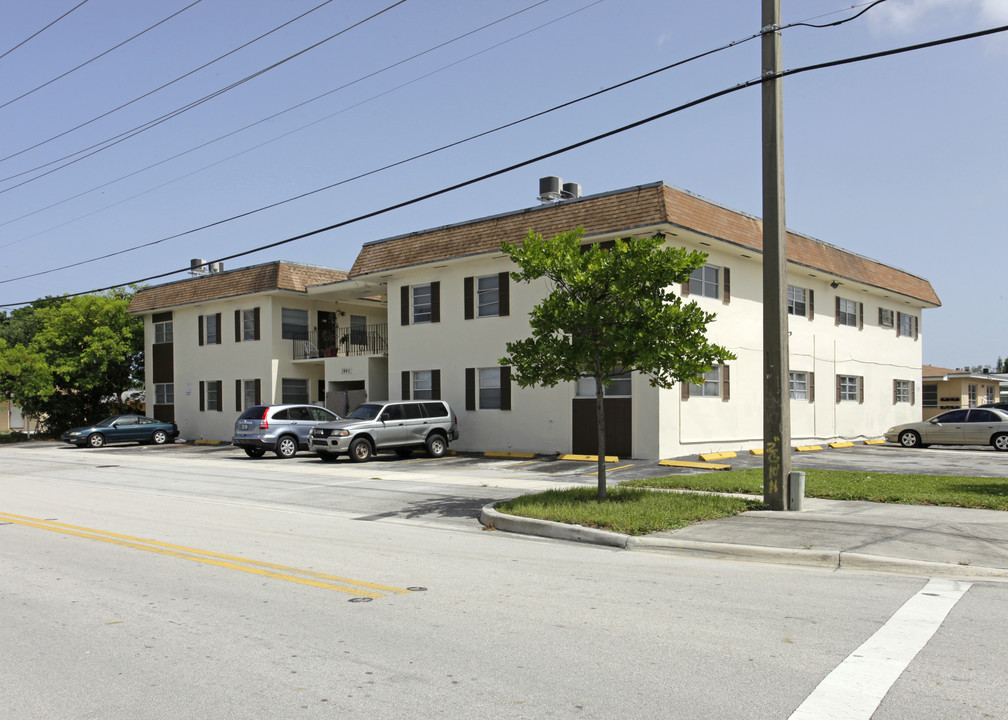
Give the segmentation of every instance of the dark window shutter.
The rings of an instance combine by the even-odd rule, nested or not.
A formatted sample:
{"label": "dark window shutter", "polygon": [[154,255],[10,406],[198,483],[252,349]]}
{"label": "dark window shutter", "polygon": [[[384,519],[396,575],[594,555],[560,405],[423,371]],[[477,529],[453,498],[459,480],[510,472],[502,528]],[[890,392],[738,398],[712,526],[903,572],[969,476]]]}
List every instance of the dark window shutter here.
{"label": "dark window shutter", "polygon": [[253,312],[254,318],[254,340],[257,341],[261,339],[260,330],[260,318],[261,316],[259,307],[255,307]]}
{"label": "dark window shutter", "polygon": [[915,342],[918,338],[919,334],[919,318],[914,315],[913,322],[913,335]]}
{"label": "dark window shutter", "polygon": [[235,397],[236,403],[235,408],[236,412],[240,412],[243,410],[242,405],[243,396],[242,389],[242,381],[239,379],[235,379]]}
{"label": "dark window shutter", "polygon": [[722,365],[721,368],[722,400],[727,402],[730,398],[730,365]]}
{"label": "dark window shutter", "polygon": [[911,405],[916,405],[915,398],[915,387],[916,385],[914,381],[910,381],[910,401]]}
{"label": "dark window shutter", "polygon": [[234,315],[234,327],[235,325],[234,336],[235,342],[237,343],[241,342],[242,338],[242,333],[241,310],[235,310]]}
{"label": "dark window shutter", "polygon": [[682,283],[681,288],[681,296],[687,296],[690,294],[690,290],[689,279]]}
{"label": "dark window shutter", "polygon": [[864,303],[859,301],[858,306],[858,329],[861,330],[863,329],[864,321]]}
{"label": "dark window shutter", "polygon": [[883,324],[883,308],[879,306],[878,311],[878,322],[881,327]]}
{"label": "dark window shutter", "polygon": [[838,374],[836,377],[835,375],[836,383],[836,402],[839,403],[841,402],[841,378]]}
{"label": "dark window shutter", "polygon": [[864,376],[858,376],[857,380],[858,390],[858,402],[863,405],[864,401]]}
{"label": "dark window shutter", "polygon": [[898,400],[898,380],[894,379],[892,382],[892,403],[893,405],[897,404]]}
{"label": "dark window shutter", "polygon": [[730,269],[726,267],[723,270],[723,300],[724,304],[729,304],[731,299],[730,284]]}
{"label": "dark window shutter", "polygon": [[221,412],[223,411],[223,394],[222,389],[223,385],[223,381],[216,381],[217,389],[217,402],[216,411]]}
{"label": "dark window shutter", "polygon": [[261,379],[255,379],[255,402],[257,405],[262,403],[261,388]]}
{"label": "dark window shutter", "polygon": [[440,370],[431,370],[432,399],[437,400],[441,400],[441,375]]}
{"label": "dark window shutter", "polygon": [[511,366],[502,366],[500,369],[500,410],[512,410],[511,397]]}
{"label": "dark window shutter", "polygon": [[403,370],[401,374],[401,400],[409,400],[411,396],[411,387],[410,383],[411,375],[410,371]]}
{"label": "dark window shutter", "polygon": [[510,274],[507,272],[501,272],[499,275],[498,287],[499,285],[499,310],[498,315],[503,317],[510,315],[509,298],[509,284]]}
{"label": "dark window shutter", "polygon": [[472,411],[476,410],[476,372],[475,368],[465,368],[465,406],[467,411]]}
{"label": "dark window shutter", "polygon": [[198,318],[198,342],[199,346],[204,346],[204,318],[201,314]]}
{"label": "dark window shutter", "polygon": [[835,325],[840,326],[840,297],[836,295],[835,302]]}
{"label": "dark window shutter", "polygon": [[474,310],[474,277],[470,276],[464,277],[464,319],[468,320],[473,319],[475,315]]}
{"label": "dark window shutter", "polygon": [[199,381],[199,408],[200,412],[204,412],[206,410],[205,403],[205,381]]}
{"label": "dark window shutter", "polygon": [[895,316],[894,325],[895,332],[897,337],[899,337],[901,330],[901,319],[902,313],[896,312]]}
{"label": "dark window shutter", "polygon": [[814,372],[808,372],[808,398],[809,402],[814,402],[815,390],[815,385]]}
{"label": "dark window shutter", "polygon": [[681,383],[681,400],[688,400],[690,396],[690,386],[688,382],[684,381],[680,381]]}
{"label": "dark window shutter", "polygon": [[405,326],[410,324],[410,286],[401,286],[401,325]]}
{"label": "dark window shutter", "polygon": [[431,323],[440,323],[440,281],[435,281],[430,284],[431,288]]}
{"label": "dark window shutter", "polygon": [[814,292],[812,289],[808,289],[808,294],[807,315],[810,320],[814,318]]}

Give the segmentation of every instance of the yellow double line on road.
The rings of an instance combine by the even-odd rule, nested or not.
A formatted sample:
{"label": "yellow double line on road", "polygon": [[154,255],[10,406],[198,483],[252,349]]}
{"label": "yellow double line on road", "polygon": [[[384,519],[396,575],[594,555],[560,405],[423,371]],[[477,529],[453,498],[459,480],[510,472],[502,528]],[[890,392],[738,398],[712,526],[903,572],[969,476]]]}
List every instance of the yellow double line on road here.
{"label": "yellow double line on road", "polygon": [[376,598],[411,592],[405,589],[391,587],[270,563],[217,553],[145,539],[4,512],[0,512],[0,521],[89,539],[249,573],[280,580],[346,593],[360,597]]}

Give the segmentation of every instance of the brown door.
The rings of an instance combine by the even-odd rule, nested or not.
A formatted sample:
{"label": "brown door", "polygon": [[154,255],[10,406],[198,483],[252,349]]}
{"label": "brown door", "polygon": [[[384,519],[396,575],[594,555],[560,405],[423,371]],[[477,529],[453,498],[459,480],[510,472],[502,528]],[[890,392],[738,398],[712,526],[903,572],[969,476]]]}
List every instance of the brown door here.
{"label": "brown door", "polygon": [[[632,454],[632,398],[604,398],[606,429],[606,455],[612,455],[629,458]],[[598,455],[598,432],[594,398],[575,398],[572,402],[572,450],[573,454]]]}

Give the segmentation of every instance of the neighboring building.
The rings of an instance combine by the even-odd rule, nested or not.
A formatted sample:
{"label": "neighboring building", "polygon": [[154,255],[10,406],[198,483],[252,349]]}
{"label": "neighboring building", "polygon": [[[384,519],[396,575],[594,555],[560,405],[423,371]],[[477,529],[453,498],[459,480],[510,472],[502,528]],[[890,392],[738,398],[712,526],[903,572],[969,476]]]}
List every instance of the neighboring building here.
{"label": "neighboring building", "polygon": [[947,410],[971,407],[999,401],[1001,396],[1000,387],[1003,378],[998,374],[943,368],[927,365],[923,365],[922,370],[923,394],[922,399],[923,419],[927,420]]}
{"label": "neighboring building", "polygon": [[26,431],[24,418],[20,408],[9,400],[0,401],[0,432],[17,431]]}
{"label": "neighboring building", "polygon": [[[241,383],[261,377],[265,397],[281,400],[284,378],[308,378],[312,402],[354,391],[371,399],[443,398],[457,411],[462,435],[455,449],[593,453],[597,449],[591,381],[541,388],[520,389],[497,360],[506,354],[505,342],[529,336],[528,313],[546,292],[546,284],[516,284],[508,274],[516,268],[500,250],[501,241],[520,242],[530,229],[547,237],[583,225],[586,244],[662,232],[669,243],[707,252],[709,263],[678,291],[718,316],[709,329],[710,339],[731,349],[739,359],[709,372],[702,385],[683,384],[670,391],[651,388],[645,376],[631,375],[617,380],[607,398],[608,453],[655,459],[720,449],[744,449],[762,446],[762,232],[760,220],[658,182],[366,243],[345,279],[305,281],[302,293],[260,288],[255,296],[271,306],[273,330],[256,348],[207,348],[197,346],[198,318],[212,313],[225,344],[232,342],[227,323],[232,311],[254,306],[245,296],[213,290],[229,273],[139,291],[130,310],[147,318],[149,351],[157,317],[172,309],[176,336],[186,336],[187,347],[175,347],[175,414],[185,437],[196,437],[188,423],[205,437],[228,438],[234,413],[209,422],[190,394],[180,395],[177,382],[216,382],[213,406],[232,410],[242,406]],[[928,281],[804,236],[788,233],[792,437],[796,444],[877,437],[889,426],[920,418],[921,310],[941,305]],[[315,343],[278,331],[278,317],[284,307],[306,311],[319,328]],[[323,338],[321,313],[339,309],[350,315],[335,332]],[[245,369],[208,360],[215,349],[225,357],[248,357]],[[186,283],[208,283],[200,300],[184,301]],[[148,399],[155,396],[158,381],[148,377]]]}

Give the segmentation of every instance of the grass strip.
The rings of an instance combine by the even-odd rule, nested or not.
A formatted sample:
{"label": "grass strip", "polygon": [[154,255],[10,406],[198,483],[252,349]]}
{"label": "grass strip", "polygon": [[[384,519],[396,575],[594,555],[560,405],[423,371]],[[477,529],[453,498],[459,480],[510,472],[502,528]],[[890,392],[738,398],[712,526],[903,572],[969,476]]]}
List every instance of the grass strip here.
{"label": "grass strip", "polygon": [[[874,472],[809,469],[806,473],[806,497],[905,504],[953,506],[968,508],[1008,510],[1008,479],[1002,478],[938,475],[880,473]],[[717,492],[733,492],[763,495],[763,471],[760,467],[692,475],[677,475],[624,482],[623,486],[687,489]]]}
{"label": "grass strip", "polygon": [[702,494],[659,492],[642,488],[630,488],[621,486],[608,490],[606,500],[598,500],[596,487],[587,487],[548,491],[519,497],[496,506],[497,511],[513,515],[602,529],[632,535],[641,535],[659,531],[676,529],[707,520],[732,516],[748,510],[765,509],[763,503],[756,500]]}

